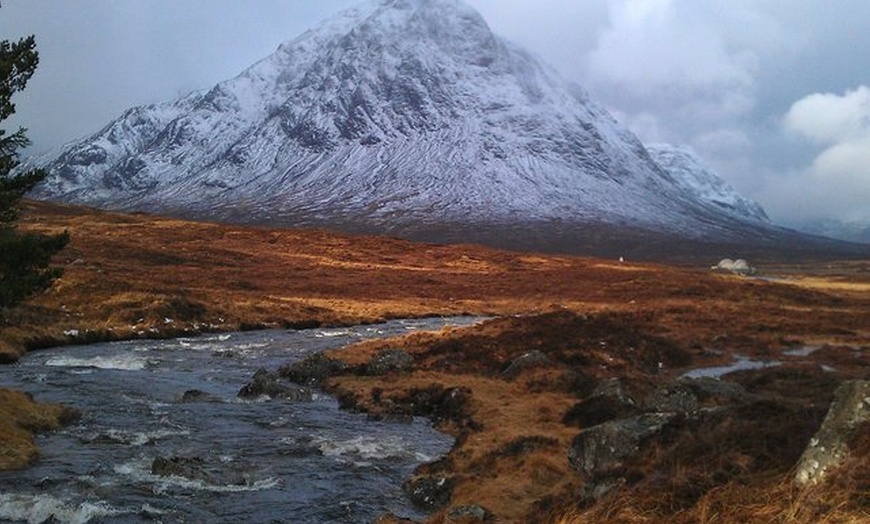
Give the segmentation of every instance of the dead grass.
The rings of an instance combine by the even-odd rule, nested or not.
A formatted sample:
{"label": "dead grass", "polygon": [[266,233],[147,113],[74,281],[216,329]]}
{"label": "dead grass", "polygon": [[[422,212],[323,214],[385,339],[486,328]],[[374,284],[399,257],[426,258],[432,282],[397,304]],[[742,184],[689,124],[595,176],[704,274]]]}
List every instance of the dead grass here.
{"label": "dead grass", "polygon": [[25,468],[39,458],[39,452],[33,440],[33,432],[53,430],[74,419],[77,415],[74,410],[56,405],[37,404],[27,395],[23,393],[0,388],[0,440],[3,444],[0,448],[0,470],[11,470]]}
{"label": "dead grass", "polygon": [[[405,413],[428,416],[459,440],[442,465],[456,481],[452,505],[479,504],[495,511],[501,522],[588,522],[592,523],[643,522],[790,522],[789,514],[799,511],[796,522],[848,522],[860,514],[861,480],[848,480],[838,493],[852,501],[847,504],[820,494],[791,492],[790,471],[823,418],[837,383],[855,373],[867,373],[860,358],[838,355],[845,375],[824,372],[817,366],[797,365],[742,373],[733,378],[759,399],[698,421],[686,420],[672,425],[660,441],[624,469],[628,490],[560,521],[551,515],[579,500],[583,479],[569,467],[566,451],[578,430],[562,421],[598,379],[620,376],[632,394],[641,395],[654,385],[703,360],[703,351],[687,348],[654,334],[656,317],[631,313],[604,313],[581,315],[561,309],[538,315],[495,319],[477,327],[411,335],[387,341],[369,341],[331,352],[331,356],[344,359],[355,371],[330,381],[331,390],[347,405],[376,414]],[[373,378],[357,374],[374,354],[385,348],[401,348],[415,357],[414,371]],[[514,375],[503,374],[512,359],[534,349],[552,359],[550,364]],[[438,411],[439,396],[408,393],[427,389],[441,391],[461,390],[468,399],[462,410]],[[430,523],[448,522],[445,511],[431,518]],[[864,462],[844,469],[859,476]],[[666,373],[658,373],[657,362],[665,362]],[[435,402],[435,409],[421,409],[427,401]]]}

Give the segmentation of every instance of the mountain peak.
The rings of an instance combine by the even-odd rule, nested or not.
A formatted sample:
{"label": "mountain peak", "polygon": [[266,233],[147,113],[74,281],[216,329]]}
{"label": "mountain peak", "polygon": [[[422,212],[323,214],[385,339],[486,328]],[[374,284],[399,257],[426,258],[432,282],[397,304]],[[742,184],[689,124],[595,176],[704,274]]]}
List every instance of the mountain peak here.
{"label": "mountain peak", "polygon": [[574,228],[591,223],[628,225],[694,236],[724,229],[710,225],[723,216],[732,228],[758,221],[715,207],[676,181],[655,163],[639,140],[584,94],[530,54],[494,35],[480,14],[460,0],[379,0],[341,13],[291,41],[238,76],[182,99],[129,110],[101,131],[37,162],[50,173],[35,195],[111,208],[169,213],[209,219],[319,226],[402,234],[410,230],[477,227],[482,224],[555,223]]}

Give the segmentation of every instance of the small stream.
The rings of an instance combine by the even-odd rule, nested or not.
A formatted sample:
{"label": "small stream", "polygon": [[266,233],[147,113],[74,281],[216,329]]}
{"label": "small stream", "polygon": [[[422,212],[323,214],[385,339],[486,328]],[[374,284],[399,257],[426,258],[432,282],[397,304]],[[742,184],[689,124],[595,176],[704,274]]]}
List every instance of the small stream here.
{"label": "small stream", "polygon": [[[68,428],[38,437],[44,458],[34,467],[22,472],[0,473],[0,522],[57,523],[367,523],[386,512],[409,518],[421,517],[401,490],[402,483],[420,463],[433,460],[450,450],[452,439],[435,431],[424,419],[407,424],[370,421],[366,416],[339,411],[336,400],[321,393],[311,402],[272,400],[244,401],[235,395],[259,368],[274,369],[314,352],[366,339],[475,323],[475,317],[394,321],[383,324],[340,329],[235,333],[161,341],[134,341],[45,350],[29,354],[18,365],[0,368],[0,386],[27,391],[43,402],[56,402],[81,409],[84,418]],[[152,475],[150,466],[156,457],[193,459],[209,475],[199,479]],[[182,395],[191,389],[207,393],[195,402],[182,402]]]}

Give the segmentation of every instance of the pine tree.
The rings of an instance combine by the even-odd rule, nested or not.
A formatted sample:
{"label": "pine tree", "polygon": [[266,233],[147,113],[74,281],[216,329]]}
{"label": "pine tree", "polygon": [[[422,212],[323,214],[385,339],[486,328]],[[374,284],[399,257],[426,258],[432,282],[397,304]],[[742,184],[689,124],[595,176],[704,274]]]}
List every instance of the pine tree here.
{"label": "pine tree", "polygon": [[[15,227],[21,198],[46,176],[41,170],[32,170],[18,174],[14,173],[19,164],[19,150],[29,145],[25,128],[21,128],[11,134],[0,128],[0,321],[4,316],[5,311],[34,293],[44,290],[60,274],[59,270],[48,267],[51,257],[65,246],[69,238],[66,233],[56,235],[20,234]],[[39,64],[34,37],[30,36],[16,42],[0,41],[0,124],[16,112],[11,97],[17,92],[23,90]]]}

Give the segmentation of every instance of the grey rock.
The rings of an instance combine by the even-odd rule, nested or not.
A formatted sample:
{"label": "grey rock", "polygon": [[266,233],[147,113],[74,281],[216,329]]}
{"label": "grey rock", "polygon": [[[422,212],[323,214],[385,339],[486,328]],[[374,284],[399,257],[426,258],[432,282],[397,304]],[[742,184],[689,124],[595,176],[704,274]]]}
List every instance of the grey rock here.
{"label": "grey rock", "polygon": [[295,385],[288,385],[282,384],[279,376],[264,369],[260,369],[255,374],[251,382],[242,387],[237,395],[242,398],[255,398],[263,396],[268,396],[274,398],[280,398],[293,401],[311,401],[313,397],[312,391],[306,387]]}
{"label": "grey rock", "polygon": [[622,382],[619,378],[610,378],[600,382],[593,391],[590,397],[601,397],[611,399],[621,404],[629,404],[634,405],[634,401],[630,396],[625,393]]}
{"label": "grey rock", "polygon": [[563,422],[568,425],[574,425],[585,428],[591,427],[615,419],[635,416],[640,414],[641,410],[630,396],[625,393],[621,382],[617,377],[600,382],[589,396],[576,404],[563,418]]}
{"label": "grey rock", "polygon": [[448,511],[447,518],[447,523],[460,522],[464,523],[475,522],[489,522],[493,521],[495,517],[493,513],[482,506],[475,504],[454,507]]}
{"label": "grey rock", "polygon": [[206,402],[215,400],[214,396],[208,393],[204,392],[200,390],[193,389],[184,392],[181,397],[180,402],[185,403]]}
{"label": "grey rock", "polygon": [[688,414],[696,411],[699,407],[699,400],[688,383],[684,381],[678,381],[665,384],[657,388],[645,399],[643,407],[646,411]]}
{"label": "grey rock", "polygon": [[163,477],[175,476],[212,485],[230,485],[239,486],[249,484],[248,479],[239,472],[231,471],[224,471],[219,468],[208,465],[202,457],[186,457],[174,456],[169,458],[158,456],[152,462],[151,471],[152,475]]}
{"label": "grey rock", "polygon": [[206,480],[207,476],[204,471],[204,460],[199,457],[173,457],[167,458],[158,456],[152,462],[151,473],[160,477],[176,476],[193,480]]}
{"label": "grey rock", "polygon": [[344,372],[347,368],[346,364],[342,361],[329,357],[322,353],[316,353],[307,357],[303,360],[284,367],[279,371],[280,375],[296,383],[308,386],[314,386],[319,387],[323,386],[326,380],[333,376]]}
{"label": "grey rock", "polygon": [[750,393],[741,385],[730,381],[707,377],[699,377],[701,378],[685,379],[684,381],[698,397],[699,401],[713,401],[718,404],[729,403],[742,403],[755,400],[759,397]]}
{"label": "grey rock", "polygon": [[503,372],[503,375],[508,378],[514,378],[523,372],[530,369],[548,366],[552,364],[552,360],[539,350],[533,350],[522,355],[514,359]]}
{"label": "grey rock", "polygon": [[739,384],[714,378],[704,377],[702,378],[684,378],[661,385],[648,395],[643,404],[644,410],[648,412],[669,412],[687,415],[695,415],[704,407],[719,407],[745,403],[758,398],[748,392]]}
{"label": "grey rock", "polygon": [[645,442],[662,431],[664,427],[677,416],[672,413],[647,413],[635,417],[607,422],[582,431],[574,440],[569,450],[569,459],[573,467],[583,475],[599,475],[618,470],[627,459],[637,456]]}
{"label": "grey rock", "polygon": [[452,479],[444,476],[427,476],[409,480],[404,487],[406,492],[413,503],[419,507],[428,510],[436,510],[444,507],[449,503],[455,483]]}
{"label": "grey rock", "polygon": [[819,430],[812,439],[798,462],[795,479],[799,484],[806,485],[816,484],[824,480],[827,474],[839,467],[849,454],[847,442],[861,424],[870,421],[870,381],[862,380],[844,382],[837,390],[827,415]]}

